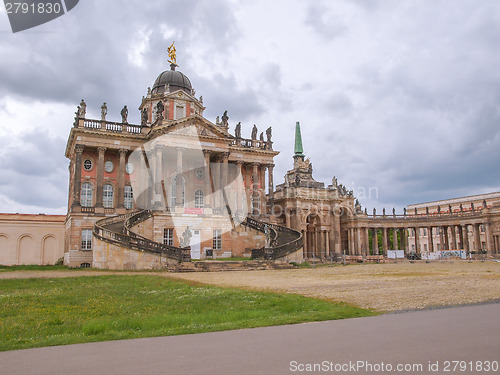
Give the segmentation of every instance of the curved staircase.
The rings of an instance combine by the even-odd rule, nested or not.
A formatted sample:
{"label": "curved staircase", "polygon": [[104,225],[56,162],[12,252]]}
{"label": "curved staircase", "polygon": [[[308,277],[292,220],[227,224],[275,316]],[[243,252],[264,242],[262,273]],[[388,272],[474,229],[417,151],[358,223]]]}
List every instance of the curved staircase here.
{"label": "curved staircase", "polygon": [[[102,241],[130,249],[160,255],[178,261],[179,263],[188,262],[191,260],[189,247],[183,248],[171,246],[153,241],[132,231],[133,227],[145,221],[153,216],[153,210],[140,210],[128,214],[120,215],[99,220],[94,226],[93,233],[95,237]],[[273,224],[266,223],[246,216],[240,223],[262,233],[266,233],[266,225],[269,232],[269,247],[266,246],[252,250],[252,260],[276,260],[287,256],[299,250],[303,247],[303,240],[302,235],[299,231]]]}

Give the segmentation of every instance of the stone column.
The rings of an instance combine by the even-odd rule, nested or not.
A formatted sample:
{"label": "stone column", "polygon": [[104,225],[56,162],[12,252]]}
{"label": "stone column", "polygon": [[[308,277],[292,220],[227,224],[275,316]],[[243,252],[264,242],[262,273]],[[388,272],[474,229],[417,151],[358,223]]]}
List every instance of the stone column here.
{"label": "stone column", "polygon": [[73,189],[74,187],[73,195],[73,199],[72,208],[79,207],[81,204],[80,196],[81,192],[81,182],[82,160],[82,154],[84,150],[84,145],[76,145],[75,149],[74,174],[74,180]]}
{"label": "stone column", "polygon": [[378,242],[378,232],[377,228],[373,228],[372,246],[373,255],[379,255]]}
{"label": "stone column", "polygon": [[268,170],[268,190],[269,198],[270,214],[274,213],[273,212],[274,200],[274,189],[273,174],[274,164],[270,164],[267,166]]}
{"label": "stone column", "polygon": [[449,239],[448,231],[448,227],[446,226],[443,227],[444,235],[444,242],[445,240],[444,246],[444,250],[450,250]]}
{"label": "stone column", "polygon": [[237,179],[237,210],[244,212],[243,211],[243,204],[245,204],[246,203],[242,201],[242,197],[244,190],[244,188],[242,183],[243,177],[243,173],[242,169],[243,163],[242,161],[238,161],[237,164],[237,175],[236,173]]}
{"label": "stone column", "polygon": [[469,225],[466,224],[462,225],[462,238],[463,248],[466,252],[466,255],[468,255],[470,251],[469,239],[468,234],[468,226]]}
{"label": "stone column", "polygon": [[119,152],[119,158],[118,181],[118,208],[124,208],[124,198],[125,176],[125,165],[127,150],[125,149],[120,149]]}
{"label": "stone column", "polygon": [[434,252],[434,244],[433,239],[432,226],[430,226],[427,228],[428,236],[428,249],[429,253],[432,252]]}
{"label": "stone column", "polygon": [[442,226],[437,228],[439,228],[440,245],[440,250],[444,250],[445,248],[444,249],[445,244],[444,239],[444,227]]}
{"label": "stone column", "polygon": [[211,207],[212,205],[211,200],[213,192],[212,190],[211,177],[210,158],[212,151],[210,150],[203,150],[205,166],[204,179],[204,206],[207,207]]}
{"label": "stone column", "polygon": [[98,152],[97,175],[97,188],[96,203],[96,207],[101,208],[103,207],[103,193],[104,171],[104,159],[106,148],[104,147],[98,147]]}
{"label": "stone column", "polygon": [[416,253],[420,253],[420,238],[419,240],[420,233],[420,229],[419,227],[415,227],[414,229],[415,233],[415,251]]}
{"label": "stone column", "polygon": [[397,228],[393,228],[393,250],[398,250],[398,237]]}
{"label": "stone column", "polygon": [[221,191],[222,207],[226,207],[226,204],[230,203],[225,201],[224,197],[224,195],[229,202],[230,198],[227,196],[227,192],[226,188],[228,184],[228,164],[229,152],[224,152],[222,155],[222,166],[221,187]]}
{"label": "stone column", "polygon": [[[154,183],[153,187],[154,195],[154,200],[153,207],[157,210],[161,209],[162,205],[163,188],[162,183],[164,174],[163,171],[163,155],[164,145],[158,144],[154,146]],[[169,202],[165,202],[166,204]]]}
{"label": "stone column", "polygon": [[452,242],[450,250],[456,250],[457,248],[456,228],[453,224],[451,227],[450,225],[451,232]]}
{"label": "stone column", "polygon": [[493,238],[492,237],[491,226],[489,222],[486,222],[485,225],[485,232],[486,248],[487,254],[494,254]]}
{"label": "stone column", "polygon": [[404,246],[405,253],[406,255],[409,251],[409,243],[408,232],[408,228],[406,227],[403,228]]}
{"label": "stone column", "polygon": [[178,206],[182,207],[183,205],[182,199],[183,187],[182,183],[183,169],[183,150],[181,147],[177,147],[176,152],[177,150],[176,171],[176,206]]}
{"label": "stone column", "polygon": [[456,226],[458,232],[457,241],[457,249],[459,250],[463,250],[464,247],[463,242],[463,233],[461,224]]}
{"label": "stone column", "polygon": [[259,180],[258,168],[259,164],[257,163],[253,163],[252,182],[253,180],[252,197],[252,207],[253,205],[252,215],[254,215],[255,216],[259,214],[259,210],[257,210],[256,203],[257,202],[259,198],[258,193],[258,178]]}
{"label": "stone column", "polygon": [[352,253],[352,229],[350,228],[349,227],[347,231],[348,237],[348,246],[347,251],[348,255],[351,255]]}
{"label": "stone column", "polygon": [[383,255],[386,256],[387,256],[388,244],[388,232],[387,228],[384,227],[382,230],[383,238]]}
{"label": "stone column", "polygon": [[406,250],[405,247],[405,229],[403,228],[399,228],[400,234],[400,239],[399,244],[400,250]]}
{"label": "stone column", "polygon": [[302,230],[303,240],[303,250],[304,258],[306,258],[308,257],[307,253],[308,249],[307,251],[308,246],[307,241],[308,240],[307,235],[307,230]]}
{"label": "stone column", "polygon": [[474,234],[474,248],[476,252],[478,252],[482,250],[482,246],[480,236],[480,224],[473,224]]}
{"label": "stone column", "polygon": [[357,247],[356,252],[358,255],[362,254],[362,250],[361,233],[361,228],[356,228],[355,230],[357,235],[356,236]]}
{"label": "stone column", "polygon": [[265,190],[266,186],[265,185],[265,176],[266,166],[261,164],[260,169],[260,174],[259,178],[260,186],[260,209],[261,215],[265,215],[267,212],[267,206]]}
{"label": "stone column", "polygon": [[325,240],[326,256],[329,257],[330,253],[330,240],[329,235],[330,233],[327,229],[325,232]]}

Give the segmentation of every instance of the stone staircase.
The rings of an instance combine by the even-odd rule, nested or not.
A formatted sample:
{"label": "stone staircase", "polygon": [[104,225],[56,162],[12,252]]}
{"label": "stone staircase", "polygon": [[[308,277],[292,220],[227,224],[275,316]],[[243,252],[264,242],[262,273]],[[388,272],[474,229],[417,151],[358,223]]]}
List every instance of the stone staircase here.
{"label": "stone staircase", "polygon": [[269,246],[252,250],[252,260],[246,261],[211,261],[213,260],[191,262],[190,253],[190,248],[181,248],[158,243],[132,231],[133,227],[152,217],[154,213],[150,210],[140,210],[128,214],[111,217],[99,220],[94,227],[94,236],[99,240],[130,249],[155,254],[178,262],[169,262],[167,269],[179,272],[197,272],[220,271],[253,270],[294,268],[286,262],[276,260],[282,259],[302,248],[303,244],[302,234],[292,229],[264,222],[248,217],[241,221],[243,225],[268,235]]}
{"label": "stone staircase", "polygon": [[168,268],[169,271],[176,272],[211,272],[234,271],[270,270],[283,269],[291,269],[296,267],[288,263],[270,260],[253,260],[231,261],[222,261],[208,260],[206,261],[200,261],[184,262]]}

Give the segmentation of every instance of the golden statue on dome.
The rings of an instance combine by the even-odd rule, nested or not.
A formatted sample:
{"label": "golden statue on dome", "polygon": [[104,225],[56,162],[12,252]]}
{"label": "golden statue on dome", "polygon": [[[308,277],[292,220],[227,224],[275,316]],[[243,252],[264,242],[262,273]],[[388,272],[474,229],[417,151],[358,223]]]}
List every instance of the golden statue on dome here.
{"label": "golden statue on dome", "polygon": [[168,62],[176,66],[178,66],[176,62],[176,49],[174,45],[175,41],[173,41],[171,45],[167,48],[169,58]]}

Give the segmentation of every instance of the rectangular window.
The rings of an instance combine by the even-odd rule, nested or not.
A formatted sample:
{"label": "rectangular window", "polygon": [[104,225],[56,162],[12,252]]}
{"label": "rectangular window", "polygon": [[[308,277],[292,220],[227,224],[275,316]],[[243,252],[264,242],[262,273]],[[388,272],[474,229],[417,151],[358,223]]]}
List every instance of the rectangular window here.
{"label": "rectangular window", "polygon": [[90,229],[82,229],[81,240],[81,250],[84,251],[88,251],[92,250],[92,230]]}
{"label": "rectangular window", "polygon": [[480,228],[480,232],[483,233],[485,232],[485,225],[483,224],[481,224]]}
{"label": "rectangular window", "polygon": [[183,106],[176,106],[175,115],[175,119],[181,119],[181,118],[185,117],[185,107]]}
{"label": "rectangular window", "polygon": [[124,196],[124,205],[126,209],[132,209],[133,207],[133,197],[132,186],[128,185],[126,187],[125,185]]}
{"label": "rectangular window", "polygon": [[213,249],[216,250],[221,250],[222,248],[222,230],[218,229],[214,229],[213,232]]}
{"label": "rectangular window", "polygon": [[427,244],[424,244],[424,251],[427,252],[428,248]]}
{"label": "rectangular window", "polygon": [[166,228],[164,229],[163,238],[163,244],[170,246],[173,246],[173,233],[174,229],[172,228]]}

